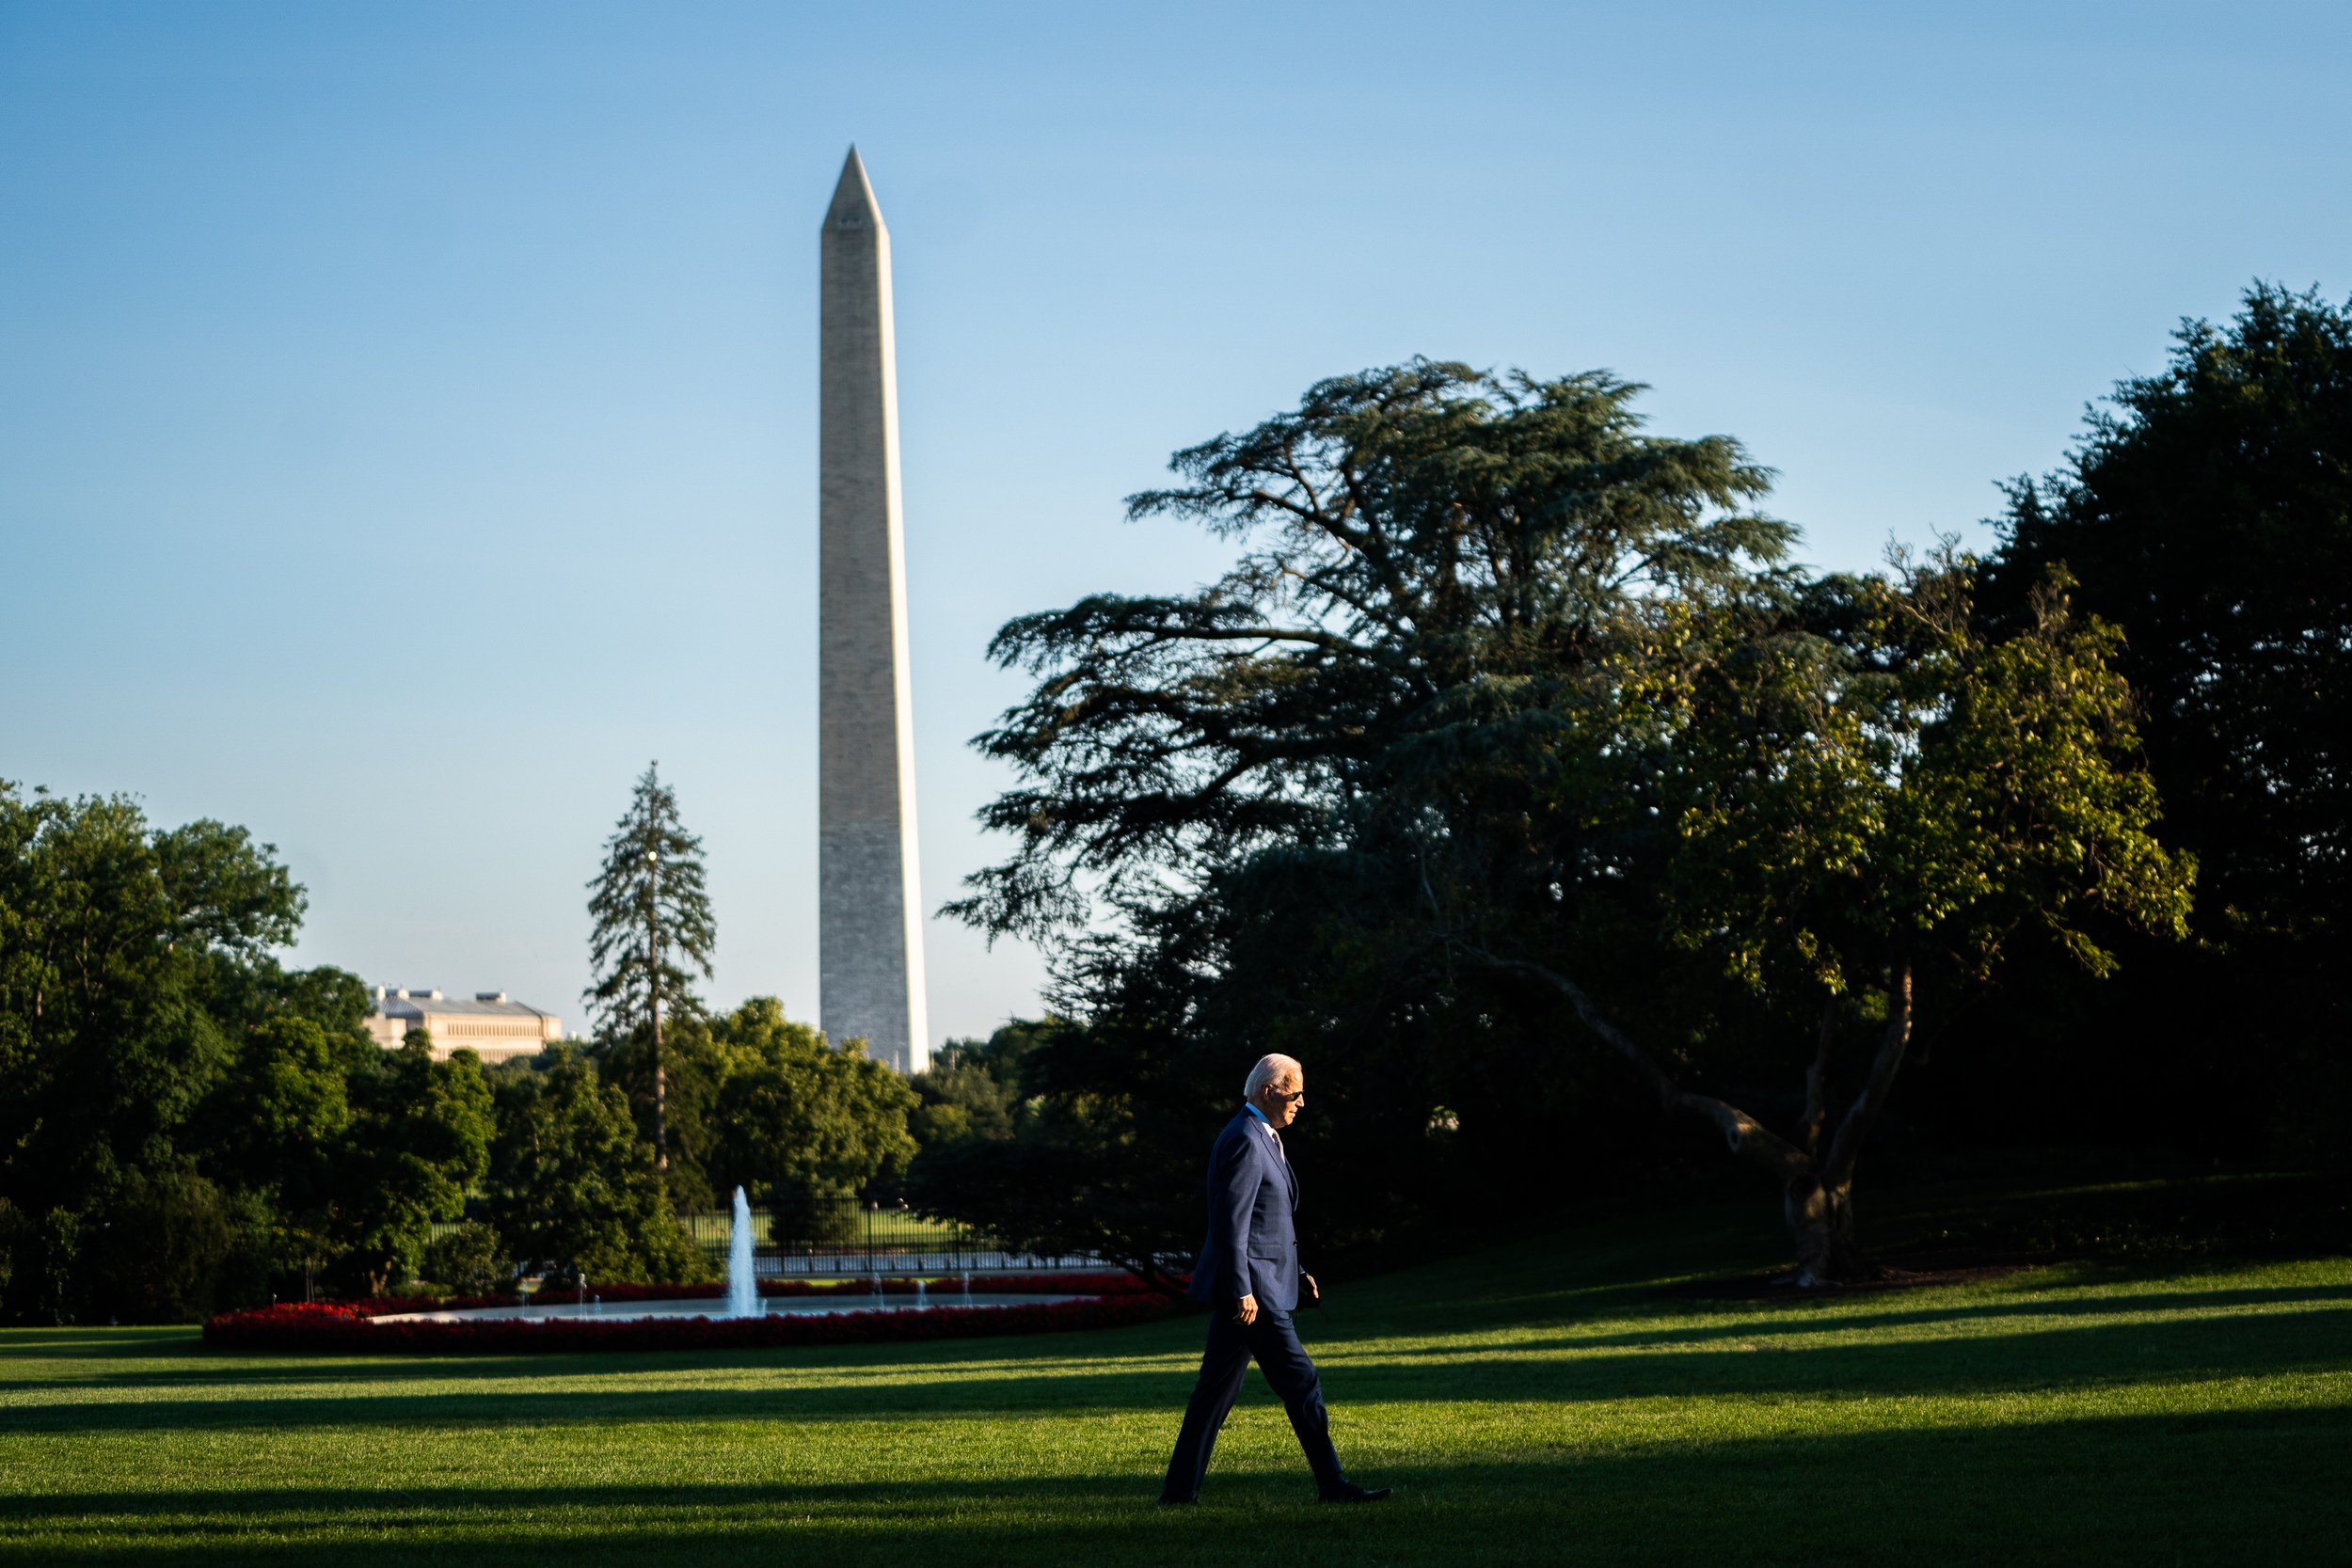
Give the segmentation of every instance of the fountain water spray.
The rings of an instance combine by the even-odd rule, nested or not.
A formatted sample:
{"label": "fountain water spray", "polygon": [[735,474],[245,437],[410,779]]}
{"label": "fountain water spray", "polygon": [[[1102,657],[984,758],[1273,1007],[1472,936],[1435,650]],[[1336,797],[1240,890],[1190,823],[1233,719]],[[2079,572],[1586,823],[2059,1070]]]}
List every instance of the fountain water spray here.
{"label": "fountain water spray", "polygon": [[753,1260],[753,1231],[751,1212],[744,1188],[739,1185],[734,1192],[728,1274],[729,1289],[729,1318],[743,1318],[760,1315]]}

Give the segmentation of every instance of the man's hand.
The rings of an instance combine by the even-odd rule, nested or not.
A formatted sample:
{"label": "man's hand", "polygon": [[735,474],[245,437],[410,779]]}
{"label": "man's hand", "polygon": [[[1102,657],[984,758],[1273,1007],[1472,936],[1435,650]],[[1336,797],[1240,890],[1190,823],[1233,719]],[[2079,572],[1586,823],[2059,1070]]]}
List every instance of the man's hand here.
{"label": "man's hand", "polygon": [[1239,1301],[1234,1320],[1246,1326],[1253,1323],[1258,1314],[1258,1306],[1254,1294],[1245,1294]]}
{"label": "man's hand", "polygon": [[1305,1304],[1311,1306],[1319,1304],[1320,1298],[1319,1287],[1311,1275],[1302,1273],[1301,1277],[1305,1291]]}

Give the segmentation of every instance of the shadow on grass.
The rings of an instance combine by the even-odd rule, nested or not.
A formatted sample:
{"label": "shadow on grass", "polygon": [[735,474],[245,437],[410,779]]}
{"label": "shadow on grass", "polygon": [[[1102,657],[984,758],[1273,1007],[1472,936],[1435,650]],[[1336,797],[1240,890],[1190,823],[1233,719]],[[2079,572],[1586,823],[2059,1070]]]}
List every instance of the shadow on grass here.
{"label": "shadow on grass", "polygon": [[2284,1562],[2319,1560],[2352,1530],[2343,1409],[2297,1408],[2195,1417],[2131,1417],[1979,1428],[1931,1428],[1533,1452],[1503,1463],[1459,1464],[1403,1454],[1366,1475],[1400,1488],[1397,1501],[1376,1510],[1314,1509],[1303,1474],[1215,1469],[1199,1511],[1153,1511],[1154,1474],[1030,1475],[983,1481],[676,1485],[271,1487],[151,1492],[106,1485],[0,1499],[0,1561],[348,1563],[372,1568],[546,1560],[573,1564],[818,1561],[832,1568],[866,1564],[1025,1563],[1576,1562]]}
{"label": "shadow on grass", "polygon": [[1090,1372],[1108,1360],[1172,1354],[1198,1357],[1201,1319],[1196,1317],[1115,1329],[1028,1336],[736,1351],[638,1352],[550,1354],[358,1355],[219,1351],[195,1343],[176,1356],[119,1352],[111,1359],[126,1363],[115,1371],[77,1368],[63,1374],[40,1366],[0,1367],[0,1391],[65,1389],[162,1390],[261,1385],[335,1385],[364,1388],[410,1384],[530,1382],[553,1379],[684,1378],[718,1371],[771,1377],[782,1386],[806,1374],[843,1376],[863,1384],[930,1376],[943,1369],[1004,1367],[1025,1376],[1055,1376],[1071,1370]]}
{"label": "shadow on grass", "polygon": [[200,1333],[195,1324],[100,1329],[83,1326],[46,1328],[11,1327],[0,1334],[0,1370],[11,1363],[53,1359],[117,1360],[139,1354],[181,1356],[201,1349]]}
{"label": "shadow on grass", "polygon": [[[1928,1307],[1864,1312],[1840,1310],[1854,1304],[1852,1298],[1796,1298],[1761,1305],[1751,1302],[1723,1305],[1716,1315],[1658,1328],[1527,1340],[1527,1349],[1572,1349],[1663,1345],[1721,1338],[1749,1338],[1896,1329],[1987,1320],[2226,1311],[2235,1308],[2274,1308],[2294,1305],[2352,1305],[2352,1283],[2337,1286],[2285,1286],[2072,1296],[1997,1297]],[[1443,1355],[1453,1353],[1439,1347],[1402,1351],[1400,1354]]]}
{"label": "shadow on grass", "polygon": [[[1180,1410],[1192,1378],[1186,1357],[1138,1368],[1133,1357],[1192,1348],[1164,1331],[1145,1338],[1119,1334],[1118,1363],[1094,1362],[1062,1345],[1052,1362],[1007,1349],[914,1364],[862,1364],[866,1376],[818,1386],[784,1378],[709,1385],[708,1372],[776,1370],[751,1355],[553,1365],[535,1360],[420,1369],[309,1363],[306,1388],[249,1397],[171,1398],[185,1382],[171,1376],[107,1383],[114,1399],[43,1399],[32,1388],[8,1401],[8,1429],[24,1433],[370,1428],[419,1431],[673,1421],[856,1421],[951,1416],[1049,1418]],[[1666,1336],[1648,1349],[1561,1338],[1467,1346],[1455,1362],[1423,1351],[1350,1353],[1345,1341],[1321,1343],[1327,1394],[1338,1406],[1469,1402],[1579,1403],[1659,1398],[1846,1395],[1950,1396],[2058,1386],[2080,1388],[2352,1369],[2352,1322],[2335,1308],[2345,1293],[2328,1288],[2216,1292],[2241,1306],[2289,1300],[2301,1309],[2085,1324],[2050,1324],[1924,1340],[1789,1345],[1751,1330],[1736,1344],[1733,1330]],[[554,1388],[543,1380],[626,1371],[659,1373],[643,1383]],[[464,1385],[403,1392],[409,1377]]]}

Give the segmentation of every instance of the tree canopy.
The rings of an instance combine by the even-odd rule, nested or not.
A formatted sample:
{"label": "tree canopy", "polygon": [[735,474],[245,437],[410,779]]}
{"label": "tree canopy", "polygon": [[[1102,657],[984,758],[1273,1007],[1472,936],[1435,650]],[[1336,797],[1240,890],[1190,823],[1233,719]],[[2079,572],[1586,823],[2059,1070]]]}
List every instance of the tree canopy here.
{"label": "tree canopy", "polygon": [[2122,942],[2128,986],[2094,992],[2058,974],[2039,977],[1986,1025],[2042,1058],[2057,1038],[2111,1041],[2058,1098],[2079,1136],[2164,1140],[2200,1152],[2340,1163],[2352,1157],[2323,1107],[2352,1092],[2351,1019],[2338,976],[2352,959],[2352,780],[2343,738],[2352,733],[2352,306],[2257,282],[2229,322],[2185,321],[2162,369],[2119,382],[2062,466],[2043,479],[2014,481],[1987,588],[1987,607],[2012,625],[2030,616],[2033,585],[2062,570],[2078,608],[2119,629],[2113,665],[2135,689],[2148,770],[2164,800],[2167,837],[2198,859],[2201,889],[2193,945]]}
{"label": "tree canopy", "polygon": [[[1041,1101],[1023,1147],[960,1153],[955,1190],[1133,1259],[1181,1252],[1193,1207],[1132,1190],[1118,1172],[1188,1164],[1243,1065],[1263,1049],[1307,1058],[1319,1088],[1306,1137],[1329,1140],[1363,1238],[1440,1205],[1449,1181],[1558,1180],[1566,1151],[1628,1088],[1711,1124],[1784,1182],[1808,1274],[1850,1273],[1851,1164],[1900,1064],[1922,983],[1949,993],[1992,973],[2021,928],[2053,939],[2096,968],[2106,954],[2078,907],[2160,929],[2178,927],[2187,879],[2157,843],[2108,631],[2073,620],[2055,592],[2027,629],[1994,638],[1972,610],[1973,563],[1953,555],[1883,578],[1807,582],[1782,565],[1793,531],[1757,510],[1770,476],[1728,438],[1666,439],[1641,431],[1633,385],[1598,372],[1543,382],[1423,362],[1317,384],[1295,411],[1176,454],[1183,487],[1135,497],[1130,514],[1189,516],[1236,544],[1236,566],[1189,596],[1099,596],[1009,624],[994,650],[1037,676],[1034,692],[978,743],[1024,776],[982,815],[1018,846],[957,909],[983,928],[1058,938],[1060,979],[1080,1025],[1037,1051],[1024,1083]],[[1812,1078],[1812,1104],[1773,1132],[1713,1084],[1780,1060]],[[1087,1192],[1085,1225],[1018,1198],[1045,1174]],[[1834,1077],[1851,1102],[1834,1139],[1820,1131]],[[1874,1017],[1882,1040],[1866,1049],[1851,1025]],[[1095,894],[1122,920],[1089,924]]]}
{"label": "tree canopy", "polygon": [[[1646,1082],[1663,1110],[1693,1116],[1782,1183],[1804,1285],[1866,1271],[1854,1236],[1851,1192],[1863,1146],[1884,1111],[1922,1016],[1947,1023],[1964,997],[1999,976],[2013,943],[2041,941],[2095,975],[2114,969],[2102,923],[2184,938],[2194,870],[2156,840],[2156,792],[2139,765],[2129,687],[2112,671],[2113,628],[2074,619],[2058,584],[2038,594],[2032,625],[2006,638],[1988,638],[1971,603],[1977,563],[1947,549],[1925,566],[1899,559],[1892,578],[1825,580],[1768,619],[1743,607],[1724,633],[1692,638],[1645,702],[1669,721],[1659,788],[1677,831],[1661,845],[1660,931],[1668,942],[1716,965],[1746,993],[1750,1028],[1780,1024],[1804,1088],[1795,1126],[1769,1127],[1752,1093],[1692,1086],[1748,1062],[1687,1037],[1661,1052],[1622,1026],[1623,1015],[1646,1011],[1620,979],[1593,972],[1595,955],[1569,939],[1549,958],[1501,957],[1550,947],[1521,911],[1497,910],[1475,885],[1457,895],[1472,958],[1542,982]],[[1875,1022],[1876,1045],[1856,1061],[1851,1038],[1857,1019]],[[1803,1047],[1808,1012],[1817,1018],[1809,1063]]]}
{"label": "tree canopy", "polygon": [[484,1166],[488,1094],[470,1054],[447,1062],[381,1052],[361,1027],[367,1003],[357,978],[338,971],[285,972],[271,956],[295,936],[304,896],[269,847],[241,830],[208,820],[159,830],[123,797],[65,800],[0,784],[0,1303],[10,1316],[166,1318],[265,1297],[276,1283],[327,1277],[369,1289],[412,1265],[435,1221],[454,1218]]}
{"label": "tree canopy", "polygon": [[709,1277],[711,1269],[674,1214],[649,1147],[639,1138],[625,1095],[573,1049],[555,1048],[540,1060],[503,1067],[495,1082],[498,1132],[486,1185],[488,1220],[525,1272],[545,1270],[557,1279],[678,1281]]}
{"label": "tree canopy", "polygon": [[1645,435],[1631,404],[1643,388],[1600,372],[1545,381],[1422,360],[1316,384],[1294,411],[1176,453],[1171,464],[1185,484],[1130,498],[1129,515],[1187,518],[1235,543],[1240,559],[1222,578],[1192,594],[1169,596],[1098,595],[1007,624],[992,643],[993,657],[1040,676],[1032,695],[977,743],[1028,780],[983,809],[983,823],[1015,836],[1015,858],[976,876],[957,912],[988,929],[1050,936],[1083,923],[1089,886],[1116,905],[1200,881],[1257,848],[1345,843],[1361,812],[1438,755],[1483,745],[1498,702],[1523,712],[1604,696],[1611,652],[1640,637],[1656,606],[1731,594],[1787,551],[1792,530],[1753,509],[1771,478],[1730,438],[1671,439]]}
{"label": "tree canopy", "polygon": [[813,1197],[847,1197],[875,1181],[888,1168],[903,1166],[915,1151],[907,1122],[917,1097],[888,1065],[867,1058],[857,1041],[834,1049],[812,1027],[787,1020],[777,998],[756,996],[716,1022],[712,1032],[723,1070],[716,1095],[724,1133],[717,1172],[722,1189],[739,1184],[784,1204]]}
{"label": "tree canopy", "polygon": [[2013,483],[1994,587],[2013,613],[2052,569],[2069,572],[2077,604],[2123,631],[2116,661],[2140,696],[2150,769],[2165,791],[2172,832],[2204,863],[2216,935],[2233,927],[2344,932],[2352,883],[2352,771],[2343,754],[2352,728],[2352,308],[2261,283],[2231,323],[2185,322],[2162,372],[2120,382],[2065,466],[2042,480]]}

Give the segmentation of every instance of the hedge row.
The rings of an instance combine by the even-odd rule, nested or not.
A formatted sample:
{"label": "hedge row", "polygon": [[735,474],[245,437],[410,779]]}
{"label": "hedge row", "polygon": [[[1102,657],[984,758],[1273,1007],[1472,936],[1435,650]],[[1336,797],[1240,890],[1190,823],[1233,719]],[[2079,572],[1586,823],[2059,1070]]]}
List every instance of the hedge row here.
{"label": "hedge row", "polygon": [[373,1323],[384,1303],[292,1303],[215,1317],[201,1331],[206,1344],[228,1349],[365,1354],[570,1353],[606,1351],[731,1350],[849,1343],[857,1344],[1057,1332],[1120,1326],[1143,1322],[1171,1310],[1171,1304],[1156,1294],[1131,1292],[1055,1303],[988,1307],[940,1307],[918,1312],[882,1310],[733,1319],[698,1317],[631,1320],[564,1318]]}

